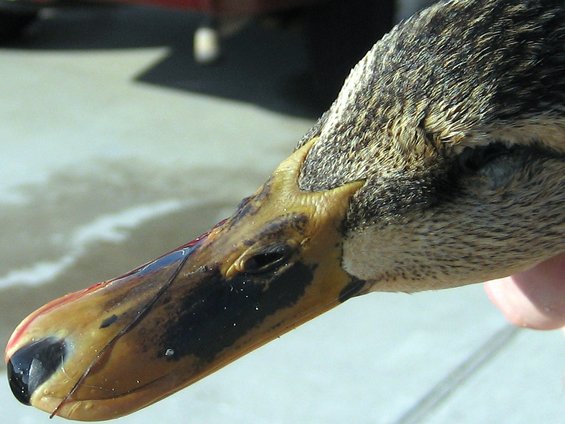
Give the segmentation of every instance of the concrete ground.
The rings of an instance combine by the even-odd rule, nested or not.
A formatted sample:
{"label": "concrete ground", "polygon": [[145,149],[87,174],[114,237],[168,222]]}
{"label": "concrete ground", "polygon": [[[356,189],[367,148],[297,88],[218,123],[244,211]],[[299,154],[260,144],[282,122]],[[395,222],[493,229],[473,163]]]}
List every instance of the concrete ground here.
{"label": "concrete ground", "polygon": [[[298,34],[252,27],[228,43],[229,49],[221,65],[205,69],[191,62],[191,33],[197,21],[192,15],[141,8],[118,8],[102,10],[66,10],[39,24],[25,40],[0,49],[0,223],[0,344],[5,345],[14,326],[35,308],[56,296],[120,274],[190,239],[231,212],[240,198],[253,191],[314,122],[305,76],[305,54]],[[167,399],[116,423],[346,423],[565,423],[565,345],[562,332],[535,332],[509,327],[478,286],[418,295],[375,294],[352,300]],[[4,423],[47,423],[47,414],[19,404],[12,396],[6,382],[0,385],[0,402]]]}

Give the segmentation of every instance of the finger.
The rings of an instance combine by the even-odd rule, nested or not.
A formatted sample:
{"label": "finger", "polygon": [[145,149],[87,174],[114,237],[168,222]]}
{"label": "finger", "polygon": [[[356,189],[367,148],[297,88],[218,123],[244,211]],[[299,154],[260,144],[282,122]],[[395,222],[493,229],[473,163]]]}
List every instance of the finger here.
{"label": "finger", "polygon": [[565,326],[565,254],[561,254],[553,258],[537,265],[529,270],[504,278],[487,282],[485,288],[490,299],[504,314],[510,322],[516,325],[530,328],[546,330],[559,328]]}

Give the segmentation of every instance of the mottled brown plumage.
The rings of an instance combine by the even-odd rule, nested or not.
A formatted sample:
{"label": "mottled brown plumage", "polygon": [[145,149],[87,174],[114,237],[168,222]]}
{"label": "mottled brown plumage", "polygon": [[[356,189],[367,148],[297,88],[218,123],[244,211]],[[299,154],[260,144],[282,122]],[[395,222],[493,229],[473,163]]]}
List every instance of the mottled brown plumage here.
{"label": "mottled brown plumage", "polygon": [[354,276],[373,282],[373,289],[410,291],[457,285],[508,274],[565,250],[565,14],[561,1],[508,1],[472,0],[442,2],[403,22],[379,42],[353,70],[333,106],[302,141],[318,137],[302,168],[299,184],[303,190],[326,190],[354,180],[366,180],[366,185],[353,196],[345,224],[344,267]]}

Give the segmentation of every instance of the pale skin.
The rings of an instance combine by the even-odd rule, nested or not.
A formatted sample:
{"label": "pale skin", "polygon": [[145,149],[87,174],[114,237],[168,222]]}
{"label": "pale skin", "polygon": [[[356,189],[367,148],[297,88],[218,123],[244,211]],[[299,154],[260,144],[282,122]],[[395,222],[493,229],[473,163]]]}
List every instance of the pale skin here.
{"label": "pale skin", "polygon": [[503,313],[509,321],[518,326],[541,330],[548,330],[565,328],[565,252],[537,265],[530,269],[511,276],[486,282],[485,289],[490,299]]}

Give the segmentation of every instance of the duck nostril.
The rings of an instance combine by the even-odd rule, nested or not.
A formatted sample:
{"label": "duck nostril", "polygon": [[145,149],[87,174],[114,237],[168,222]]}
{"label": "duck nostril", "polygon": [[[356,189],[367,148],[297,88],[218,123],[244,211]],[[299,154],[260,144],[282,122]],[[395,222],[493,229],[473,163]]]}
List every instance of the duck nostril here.
{"label": "duck nostril", "polygon": [[32,393],[53,374],[60,367],[64,360],[67,352],[64,340],[57,339],[52,337],[37,341],[23,347],[17,351],[9,358],[7,366],[7,371],[10,387],[15,397],[21,402],[29,406]]}

